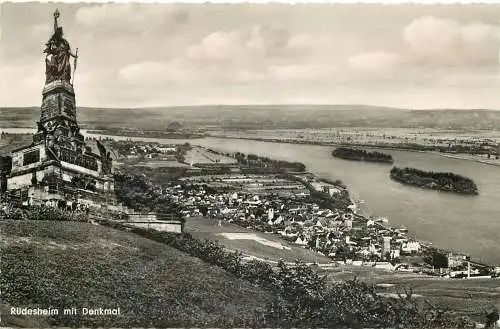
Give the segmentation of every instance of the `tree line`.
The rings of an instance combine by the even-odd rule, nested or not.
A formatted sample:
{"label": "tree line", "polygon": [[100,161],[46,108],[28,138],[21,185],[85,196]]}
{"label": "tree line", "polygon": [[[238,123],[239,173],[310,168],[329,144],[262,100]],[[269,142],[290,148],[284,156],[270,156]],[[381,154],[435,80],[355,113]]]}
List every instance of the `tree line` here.
{"label": "tree line", "polygon": [[478,189],[475,183],[471,179],[449,172],[429,172],[407,167],[403,168],[393,167],[390,172],[390,178],[399,182],[420,187],[458,193],[465,194],[478,194]]}
{"label": "tree line", "polygon": [[360,149],[356,149],[344,147],[340,147],[332,150],[332,156],[348,160],[366,161],[392,163],[393,159],[391,155],[375,151],[370,152],[365,150]]}

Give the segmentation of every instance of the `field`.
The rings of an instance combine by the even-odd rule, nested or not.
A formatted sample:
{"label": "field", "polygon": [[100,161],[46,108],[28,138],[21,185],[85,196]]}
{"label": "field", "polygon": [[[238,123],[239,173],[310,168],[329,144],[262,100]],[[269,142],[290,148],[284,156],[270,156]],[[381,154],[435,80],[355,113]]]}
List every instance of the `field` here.
{"label": "field", "polygon": [[50,307],[54,308],[75,307],[111,308],[120,307],[122,316],[98,316],[92,317],[79,315],[47,317],[15,318],[3,312],[2,325],[25,325],[31,327],[42,327],[46,325],[67,326],[144,327],[219,326],[223,324],[231,326],[242,326],[253,318],[253,311],[262,309],[271,298],[267,292],[234,277],[218,267],[212,266],[172,248],[126,232],[87,223],[31,221],[2,221],[0,225],[1,231],[2,267],[1,285],[3,309],[10,306],[25,307]]}
{"label": "field", "polygon": [[198,146],[193,146],[187,153],[185,157],[185,162],[189,164],[234,164],[238,162],[235,159],[224,155],[216,154],[210,152],[205,149]]}
{"label": "field", "polygon": [[190,166],[176,161],[162,160],[144,160],[146,161],[142,161],[138,164],[141,166],[144,166],[152,168],[174,167],[177,168],[190,168]]}
{"label": "field", "polygon": [[[209,129],[294,129],[317,128],[346,127],[376,127],[380,128],[395,127],[413,128],[464,129],[495,130],[500,126],[500,111],[475,109],[467,110],[412,110],[382,107],[357,105],[242,105],[238,106],[202,106],[119,109],[78,107],[78,119],[82,128],[87,129],[118,129],[129,128],[146,130],[151,129],[160,130],[165,128],[175,121],[186,127]],[[0,127],[33,127],[33,123],[39,119],[40,107],[10,108],[0,108]]]}
{"label": "field", "polygon": [[301,259],[306,262],[311,263],[315,262],[319,264],[323,264],[332,262],[328,258],[311,251],[286,242],[278,236],[254,231],[231,223],[223,222],[221,227],[218,226],[218,222],[214,219],[200,218],[189,218],[186,222],[185,227],[185,231],[200,239],[205,239],[216,240],[231,250],[239,250],[245,255],[265,260],[272,262],[276,262],[282,259],[287,262],[293,262],[297,259]]}
{"label": "field", "polygon": [[0,138],[0,150],[1,154],[7,154],[13,150],[17,148],[29,145],[32,140],[32,135],[22,134],[8,134],[1,137]]}
{"label": "field", "polygon": [[484,310],[489,310],[493,307],[500,308],[500,279],[482,279],[462,280],[458,279],[454,280],[445,279],[417,278],[394,277],[383,280],[375,280],[381,283],[394,284],[394,287],[388,289],[388,293],[404,286],[413,288],[414,293],[422,296],[428,301],[435,305],[439,305],[443,307],[448,307],[451,309],[467,315],[476,320],[483,320]]}

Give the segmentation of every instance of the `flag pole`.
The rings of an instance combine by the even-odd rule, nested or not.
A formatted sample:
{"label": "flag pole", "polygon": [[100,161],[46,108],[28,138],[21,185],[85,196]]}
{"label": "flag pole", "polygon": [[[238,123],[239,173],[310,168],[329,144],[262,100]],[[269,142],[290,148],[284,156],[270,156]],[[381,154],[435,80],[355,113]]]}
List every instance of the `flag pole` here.
{"label": "flag pole", "polygon": [[77,65],[78,52],[78,48],[76,48],[75,56],[74,61],[74,66],[72,80],[71,85],[73,85],[75,73]]}

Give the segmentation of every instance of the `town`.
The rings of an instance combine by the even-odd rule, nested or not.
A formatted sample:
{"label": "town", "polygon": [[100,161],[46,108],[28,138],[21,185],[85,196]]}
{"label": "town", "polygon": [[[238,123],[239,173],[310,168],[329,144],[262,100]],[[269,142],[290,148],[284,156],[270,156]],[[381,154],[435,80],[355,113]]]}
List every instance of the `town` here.
{"label": "town", "polygon": [[[176,145],[164,145],[157,143],[107,140],[108,144],[121,152],[117,162],[141,159],[138,165],[158,167],[160,161],[172,171],[177,164],[183,173],[177,179],[158,187],[161,193],[183,207],[181,212],[188,222],[190,218],[214,219],[221,225],[227,222],[257,231],[277,235],[289,243],[312,250],[330,258],[333,262],[358,266],[368,266],[400,272],[415,273],[452,278],[474,278],[497,277],[499,268],[471,261],[467,256],[460,253],[440,250],[427,243],[420,242],[404,227],[391,227],[386,218],[370,218],[361,214],[357,202],[351,198],[342,182],[330,182],[320,179],[305,171],[300,172],[264,167],[255,155],[244,155],[238,152],[231,154],[196,146]],[[266,169],[267,173],[254,173]]]}
{"label": "town", "polygon": [[[84,62],[82,75],[74,83],[79,54],[64,35],[58,8],[47,25],[53,28],[44,49],[44,78],[40,107],[0,108],[0,115],[9,118],[0,128],[0,236],[2,243],[2,264],[0,280],[2,325],[25,327],[85,327],[390,328],[491,328],[499,326],[498,256],[495,220],[499,181],[494,172],[500,154],[498,134],[482,131],[493,126],[490,115],[480,126],[470,117],[456,121],[465,130],[451,131],[455,124],[445,124],[443,134],[427,128],[438,127],[434,113],[422,122],[414,112],[383,111],[380,116],[370,109],[360,116],[349,111],[315,111],[290,104],[284,111],[271,105],[255,112],[250,104],[243,113],[222,105],[208,105],[202,114],[195,108],[152,106],[188,101],[202,104],[211,99],[209,89],[223,87],[223,95],[216,103],[249,99],[237,93],[253,80],[267,91],[259,96],[267,98],[279,90],[265,81],[285,83],[278,88],[289,94],[287,80],[302,75],[298,60],[310,46],[307,34],[269,26],[259,10],[255,11],[255,26],[225,33],[227,26],[200,25],[199,31],[174,40],[203,17],[211,17],[211,7],[196,19],[192,8],[171,7],[164,11],[161,4],[116,7],[87,5],[69,11],[70,32],[79,35]],[[32,10],[18,26],[8,20],[6,32],[23,31],[30,19],[36,19],[31,38],[47,31],[40,25],[46,10]],[[12,45],[10,54],[23,60],[3,63],[10,69],[39,57],[30,47]],[[219,65],[232,58],[264,71],[224,69],[224,76],[213,75]],[[3,80],[9,85],[36,84],[36,73],[31,71],[19,79],[24,70]],[[370,56],[359,54],[343,63],[363,69]],[[41,95],[15,94],[11,100],[32,102]],[[140,47],[125,48],[123,32],[138,39],[128,39]],[[460,162],[465,165],[455,174],[433,170],[455,168]],[[376,128],[411,120],[396,130]],[[161,29],[171,42],[153,41]],[[175,45],[191,34],[204,39]],[[100,43],[114,33],[112,49]],[[6,9],[16,18],[16,6],[8,3]],[[106,56],[92,56],[92,49],[101,49]],[[371,150],[377,147],[389,149],[390,155]],[[352,117],[342,125],[338,113]],[[105,108],[118,100],[123,108]],[[238,6],[231,8],[230,17],[237,17]],[[353,123],[370,124],[368,128],[356,128]],[[318,71],[331,71],[329,66],[320,65]],[[98,32],[105,38],[86,38]],[[196,80],[206,72],[211,79]],[[5,40],[20,40],[15,33]],[[27,41],[37,46],[41,39]],[[188,83],[178,91],[178,83]],[[391,89],[389,98],[398,97]],[[248,56],[261,57],[261,63]],[[466,192],[459,196],[447,192]]]}

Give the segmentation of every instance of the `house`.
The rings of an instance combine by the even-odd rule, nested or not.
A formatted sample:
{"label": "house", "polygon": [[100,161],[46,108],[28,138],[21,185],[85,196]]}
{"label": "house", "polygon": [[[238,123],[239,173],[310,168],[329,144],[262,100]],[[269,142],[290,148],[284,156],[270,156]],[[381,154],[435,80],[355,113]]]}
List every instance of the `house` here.
{"label": "house", "polygon": [[307,243],[308,243],[306,238],[305,237],[301,238],[300,236],[296,238],[295,244],[297,244],[303,246],[307,245]]}
{"label": "house", "polygon": [[421,246],[419,242],[417,241],[408,241],[402,245],[401,251],[405,252],[406,253],[418,253],[420,250]]}
{"label": "house", "polygon": [[394,270],[394,266],[391,263],[387,262],[378,262],[376,263],[375,263],[374,267],[378,269],[381,269],[392,270],[390,271]]}
{"label": "house", "polygon": [[400,256],[400,250],[398,249],[394,249],[390,251],[390,256],[392,259],[399,258]]}

